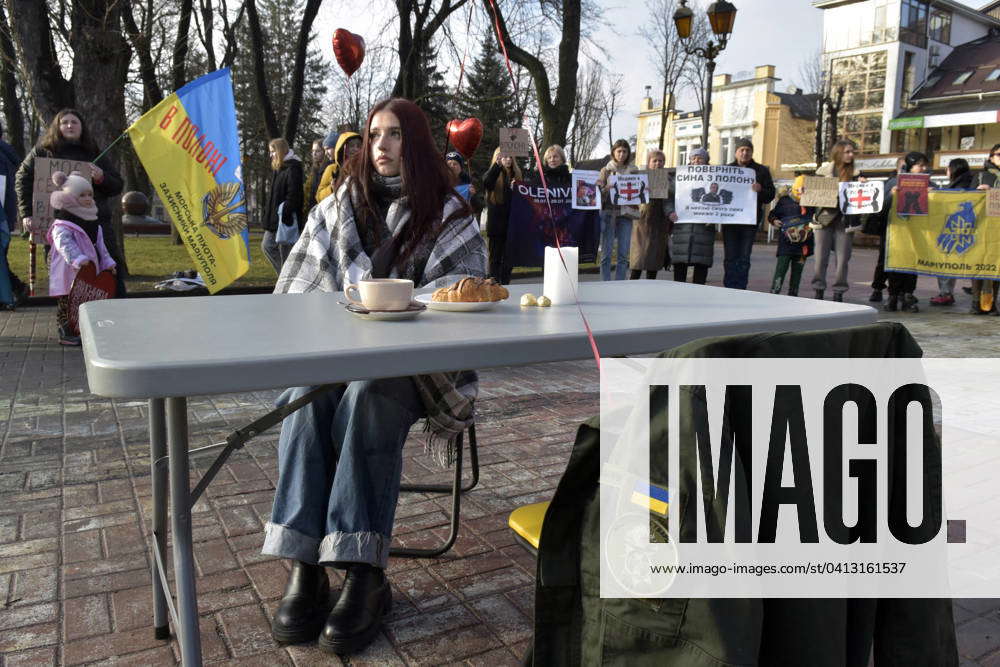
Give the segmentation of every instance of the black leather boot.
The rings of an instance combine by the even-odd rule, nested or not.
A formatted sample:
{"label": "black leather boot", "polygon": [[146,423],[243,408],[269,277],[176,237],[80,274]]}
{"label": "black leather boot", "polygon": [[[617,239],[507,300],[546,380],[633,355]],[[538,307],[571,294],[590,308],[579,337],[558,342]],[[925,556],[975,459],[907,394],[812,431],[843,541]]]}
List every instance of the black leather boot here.
{"label": "black leather boot", "polygon": [[843,293],[834,292],[833,297],[833,301],[838,302],[843,302]]}
{"label": "black leather boot", "polygon": [[898,296],[894,294],[890,293],[890,295],[884,306],[884,310],[889,312],[893,312],[898,310]]}
{"label": "black leather boot", "polygon": [[824,290],[815,289],[815,299],[822,300],[824,299]]}
{"label": "black leather boot", "polygon": [[354,654],[368,646],[376,636],[384,615],[390,610],[392,601],[390,585],[382,569],[374,566],[354,563],[348,568],[341,594],[329,615],[318,642],[321,648],[340,655]]}
{"label": "black leather boot", "polygon": [[272,636],[278,643],[289,644],[301,643],[315,640],[320,633],[327,613],[331,606],[329,582],[325,569],[321,566],[295,561],[288,579],[283,597],[272,622]]}

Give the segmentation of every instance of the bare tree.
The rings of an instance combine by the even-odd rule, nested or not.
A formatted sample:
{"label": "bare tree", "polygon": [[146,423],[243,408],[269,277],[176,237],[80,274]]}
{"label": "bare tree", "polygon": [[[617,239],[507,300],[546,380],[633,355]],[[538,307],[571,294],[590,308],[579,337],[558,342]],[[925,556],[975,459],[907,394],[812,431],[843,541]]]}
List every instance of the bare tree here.
{"label": "bare tree", "polygon": [[435,0],[394,0],[399,17],[399,29],[397,50],[399,58],[399,70],[393,89],[393,95],[414,99],[421,93],[420,64],[428,56],[433,38],[451,14],[466,4],[470,0],[441,0],[436,10],[432,6]]}
{"label": "bare tree", "polygon": [[675,99],[675,92],[692,57],[686,51],[682,41],[678,34],[672,17],[677,8],[677,0],[647,0],[646,7],[650,21],[640,28],[640,35],[644,37],[652,51],[650,59],[652,65],[656,68],[662,87],[660,125],[660,133],[657,146],[662,150],[664,146],[664,137],[669,107]]}
{"label": "bare tree", "polygon": [[623,75],[619,74],[610,74],[607,80],[607,86],[603,94],[602,106],[603,114],[607,122],[609,152],[614,142],[613,133],[613,123],[614,117],[618,109],[621,104]]}
{"label": "bare tree", "polygon": [[602,69],[598,64],[592,63],[579,73],[573,119],[569,134],[570,159],[573,163],[589,157],[597,146],[599,140],[602,121],[604,82]]}
{"label": "bare tree", "polygon": [[818,50],[804,59],[799,65],[799,85],[806,94],[826,94],[827,90],[826,77],[823,67],[822,51]]}
{"label": "bare tree", "polygon": [[255,87],[269,137],[274,138],[282,136],[292,145],[297,135],[302,99],[307,54],[312,27],[322,0],[307,0],[302,10],[302,16],[295,48],[295,58],[292,71],[291,97],[285,121],[283,134],[279,129],[278,121],[271,98],[264,61],[264,40],[255,0],[246,0],[247,16],[250,30],[251,46],[254,52],[253,58]]}
{"label": "bare tree", "polygon": [[21,103],[18,94],[18,81],[19,75],[16,55],[7,18],[5,9],[0,5],[0,100],[3,104],[4,114],[4,126],[7,132],[7,139],[19,155],[24,155],[26,151],[24,120]]}
{"label": "bare tree", "polygon": [[542,3],[543,9],[556,15],[559,20],[561,37],[558,49],[557,84],[554,98],[547,67],[541,59],[513,43],[499,0],[482,0],[486,10],[495,20],[510,59],[524,67],[530,73],[535,86],[539,114],[543,129],[543,144],[565,144],[576,99],[578,61],[581,37],[582,6],[581,0],[548,0]]}

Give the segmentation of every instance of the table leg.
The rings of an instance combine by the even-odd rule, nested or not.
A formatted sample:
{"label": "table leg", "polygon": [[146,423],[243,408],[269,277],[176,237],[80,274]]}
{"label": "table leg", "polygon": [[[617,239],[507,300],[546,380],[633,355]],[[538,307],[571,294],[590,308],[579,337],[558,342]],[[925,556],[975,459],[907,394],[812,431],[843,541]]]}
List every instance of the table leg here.
{"label": "table leg", "polygon": [[166,410],[169,454],[170,494],[172,501],[171,523],[173,540],[173,549],[179,625],[177,629],[181,650],[182,662],[185,667],[201,667],[201,647],[196,594],[192,541],[191,499],[189,474],[187,415],[186,398],[166,398]]}
{"label": "table leg", "polygon": [[[149,400],[150,456],[151,460],[153,548],[159,555],[159,562],[166,564],[168,481],[168,470],[163,459],[167,455],[165,411],[164,398]],[[167,599],[168,592],[164,590],[160,576],[157,558],[153,555],[151,568],[152,572],[154,620],[155,637],[160,640],[169,638]]]}

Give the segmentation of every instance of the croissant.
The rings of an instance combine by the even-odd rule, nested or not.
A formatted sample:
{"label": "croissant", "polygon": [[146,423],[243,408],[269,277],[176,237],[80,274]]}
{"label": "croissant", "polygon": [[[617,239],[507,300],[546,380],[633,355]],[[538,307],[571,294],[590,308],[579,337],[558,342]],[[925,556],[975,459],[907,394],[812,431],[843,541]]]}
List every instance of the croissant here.
{"label": "croissant", "polygon": [[509,297],[509,292],[492,278],[483,279],[483,278],[468,277],[462,279],[450,286],[437,289],[432,295],[432,300],[436,302],[475,302],[498,301],[503,300]]}

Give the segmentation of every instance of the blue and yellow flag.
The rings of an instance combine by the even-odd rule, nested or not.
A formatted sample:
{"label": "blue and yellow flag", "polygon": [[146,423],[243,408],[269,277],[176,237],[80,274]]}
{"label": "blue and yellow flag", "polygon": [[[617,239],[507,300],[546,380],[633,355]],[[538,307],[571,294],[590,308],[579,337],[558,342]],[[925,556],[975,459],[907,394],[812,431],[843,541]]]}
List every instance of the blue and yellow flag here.
{"label": "blue and yellow flag", "polygon": [[1000,279],[1000,216],[988,215],[987,193],[983,191],[940,190],[928,192],[928,215],[900,215],[894,202],[887,232],[886,270],[900,272],[959,278]]}
{"label": "blue and yellow flag", "polygon": [[242,176],[239,136],[230,73],[230,69],[222,69],[194,80],[167,97],[127,129],[137,153],[210,292],[214,294],[245,274],[249,268],[249,242]]}
{"label": "blue and yellow flag", "polygon": [[634,485],[632,494],[630,500],[631,502],[662,516],[666,516],[669,505],[669,492],[664,488],[637,480]]}

